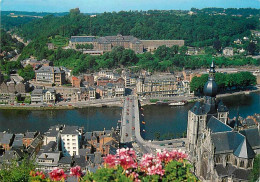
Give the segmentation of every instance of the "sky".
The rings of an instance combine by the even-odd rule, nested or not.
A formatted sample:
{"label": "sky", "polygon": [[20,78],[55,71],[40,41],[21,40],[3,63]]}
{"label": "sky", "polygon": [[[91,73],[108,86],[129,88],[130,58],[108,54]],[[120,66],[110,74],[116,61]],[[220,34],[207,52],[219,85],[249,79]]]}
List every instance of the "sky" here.
{"label": "sky", "polygon": [[177,10],[189,10],[193,7],[201,9],[207,7],[233,8],[249,8],[247,7],[256,8],[260,8],[260,0],[0,0],[1,4],[0,9],[4,11],[4,10],[15,11],[22,11],[45,12],[67,12],[73,8],[79,8],[81,12],[86,13],[98,13],[107,12],[118,11],[125,10],[123,11],[134,10],[168,10],[172,9]]}

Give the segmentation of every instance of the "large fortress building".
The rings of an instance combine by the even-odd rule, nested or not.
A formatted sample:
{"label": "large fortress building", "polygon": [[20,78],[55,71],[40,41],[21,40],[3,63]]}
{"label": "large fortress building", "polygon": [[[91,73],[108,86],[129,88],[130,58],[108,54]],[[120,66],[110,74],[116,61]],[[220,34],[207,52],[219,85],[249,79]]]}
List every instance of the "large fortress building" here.
{"label": "large fortress building", "polygon": [[218,91],[218,87],[214,79],[215,71],[215,66],[213,61],[209,71],[209,76],[204,88],[204,101],[195,103],[195,105],[189,110],[188,115],[187,140],[188,142],[189,159],[194,166],[194,172],[202,181],[247,181],[250,175],[250,171],[252,170],[254,157],[260,153],[260,143],[259,126],[254,128],[246,129],[239,128],[239,121],[236,119],[234,126],[231,127],[228,119],[229,113],[228,109],[221,100],[216,100],[216,96]]}
{"label": "large fortress building", "polygon": [[168,47],[172,47],[173,45],[182,46],[184,45],[184,40],[139,40],[138,38],[131,36],[123,36],[119,34],[116,36],[107,36],[103,37],[87,36],[71,36],[71,38],[69,42],[69,46],[74,49],[75,49],[77,44],[92,44],[94,48],[93,49],[93,50],[98,51],[107,52],[111,51],[113,47],[119,46],[123,46],[126,49],[131,49],[136,53],[142,53],[145,51],[149,51],[151,52],[155,50],[160,46],[165,45]]}

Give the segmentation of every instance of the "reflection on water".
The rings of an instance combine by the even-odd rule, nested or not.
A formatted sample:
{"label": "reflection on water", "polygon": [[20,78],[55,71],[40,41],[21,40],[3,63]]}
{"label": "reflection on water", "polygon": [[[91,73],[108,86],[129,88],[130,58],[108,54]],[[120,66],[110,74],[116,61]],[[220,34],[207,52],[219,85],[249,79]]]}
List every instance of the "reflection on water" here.
{"label": "reflection on water", "polygon": [[[155,138],[156,132],[160,132],[161,138],[174,135],[174,137],[180,136],[184,132],[186,132],[188,115],[188,111],[195,103],[191,103],[184,106],[171,107],[167,106],[145,106],[144,108],[145,122],[146,120],[145,131],[146,129],[145,138],[150,139]],[[240,116],[245,117],[249,115],[252,115],[256,113],[260,113],[260,92],[256,93],[252,93],[248,95],[239,95],[227,97],[222,98],[223,102],[228,108],[230,112],[229,117],[232,118],[237,115],[237,111],[239,111]]]}
{"label": "reflection on water", "polygon": [[[117,122],[121,117],[121,108],[117,107],[105,108],[99,108],[89,107],[89,108],[70,110],[55,110],[39,111],[17,110],[0,110],[0,131],[9,130],[16,133],[21,132],[36,130],[43,132],[48,130],[49,127],[56,124],[60,124],[84,126],[87,131],[96,130],[111,129],[111,127],[116,127]],[[186,131],[187,123],[187,113],[194,103],[191,103],[184,106],[175,107],[165,106],[144,106],[144,119],[146,123],[145,128],[146,131],[145,136],[146,139],[150,139],[154,138],[156,132],[160,132],[161,136],[166,135],[174,135],[175,137]],[[230,111],[230,118],[235,117],[238,109],[240,115],[243,117],[256,113],[260,113],[260,92],[257,93],[252,93],[249,95],[240,95],[223,98],[223,102],[226,104]]]}

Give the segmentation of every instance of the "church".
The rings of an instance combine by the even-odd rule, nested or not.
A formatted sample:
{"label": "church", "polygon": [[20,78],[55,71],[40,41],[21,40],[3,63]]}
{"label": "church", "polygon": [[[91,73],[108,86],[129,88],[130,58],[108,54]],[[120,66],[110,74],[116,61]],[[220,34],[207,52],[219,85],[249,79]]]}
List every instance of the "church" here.
{"label": "church", "polygon": [[193,165],[195,174],[203,181],[248,181],[250,173],[252,169],[255,155],[260,154],[260,144],[259,123],[257,127],[247,129],[239,127],[240,123],[237,119],[232,126],[229,123],[229,111],[222,101],[215,98],[218,92],[218,87],[215,81],[215,66],[213,60],[210,67],[208,80],[204,86],[203,92],[204,92],[204,102],[196,102],[194,106],[189,110],[188,115],[187,140],[188,142],[189,159]]}

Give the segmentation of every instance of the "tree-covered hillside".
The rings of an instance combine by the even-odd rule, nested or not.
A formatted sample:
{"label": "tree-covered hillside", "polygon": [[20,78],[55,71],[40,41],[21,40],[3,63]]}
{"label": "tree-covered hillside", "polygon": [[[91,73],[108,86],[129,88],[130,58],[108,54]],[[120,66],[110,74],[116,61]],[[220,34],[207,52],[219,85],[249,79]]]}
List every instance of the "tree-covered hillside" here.
{"label": "tree-covered hillside", "polygon": [[60,17],[56,17],[52,15],[45,16],[43,19],[36,19],[29,23],[23,25],[18,31],[19,34],[25,38],[32,40],[40,36],[47,37],[58,35],[60,35],[68,38],[73,35],[92,35],[97,36],[116,35],[119,33],[123,35],[132,35],[140,39],[183,39],[187,45],[199,46],[199,47],[212,45],[215,39],[219,39],[223,46],[228,46],[237,38],[250,35],[250,30],[259,29],[259,23],[258,16],[246,17],[244,16],[240,17],[228,15],[211,15],[204,13],[199,13],[195,15],[182,14],[181,16],[172,11],[132,11],[126,12],[122,11],[117,13],[116,12],[99,14],[95,17],[82,14],[78,11],[71,11],[70,14]]}
{"label": "tree-covered hillside", "polygon": [[[14,50],[16,49],[18,52],[21,52],[24,46],[23,43],[19,42],[14,38],[12,38],[10,34],[8,34],[5,30],[1,29],[0,28],[1,33],[0,31],[0,53],[13,51]],[[0,57],[1,59],[1,55]]]}

